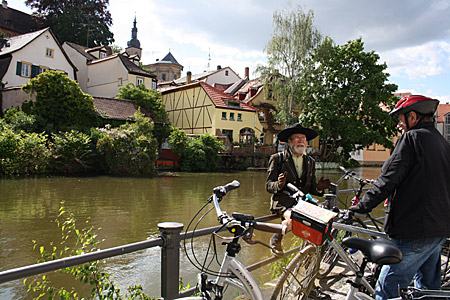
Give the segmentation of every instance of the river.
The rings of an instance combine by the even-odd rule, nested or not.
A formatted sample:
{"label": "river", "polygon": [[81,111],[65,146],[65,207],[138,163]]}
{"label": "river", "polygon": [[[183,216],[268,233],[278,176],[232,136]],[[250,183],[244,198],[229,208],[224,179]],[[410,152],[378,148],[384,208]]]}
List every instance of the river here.
{"label": "river", "polygon": [[[237,172],[233,173],[175,173],[176,176],[148,178],[94,177],[50,177],[4,178],[0,179],[0,271],[35,264],[40,257],[38,249],[33,250],[33,239],[39,244],[47,246],[53,241],[57,246],[61,233],[55,222],[61,205],[76,218],[79,227],[94,226],[101,242],[97,247],[103,249],[159,237],[157,224],[161,222],[179,222],[187,225],[192,217],[207,200],[215,186],[222,185],[234,180],[240,181],[242,187],[229,193],[221,203],[222,209],[229,212],[237,211],[260,216],[269,214],[270,195],[264,189],[266,172]],[[105,269],[114,275],[113,279],[123,291],[129,285],[141,285],[148,295],[158,297],[160,293],[160,248],[157,247],[105,260]],[[27,292],[22,279],[0,285],[0,299],[33,299]],[[270,256],[270,251],[261,245],[251,246],[245,245],[238,258],[247,265]],[[185,284],[196,282],[196,270],[182,253],[181,258],[181,275]],[[72,286],[80,287],[65,275],[52,275],[56,285],[65,286],[68,290]],[[365,178],[377,178],[380,168],[355,169],[358,176]],[[343,174],[338,170],[318,170],[316,175],[328,177],[334,182]],[[194,245],[201,257],[208,244],[209,237],[203,237]],[[254,276],[260,281],[270,280],[269,267],[255,272]],[[218,225],[213,212],[200,224],[200,228]],[[340,183],[340,189],[345,189],[357,184],[350,180]],[[267,243],[270,235],[258,233],[257,238]]]}

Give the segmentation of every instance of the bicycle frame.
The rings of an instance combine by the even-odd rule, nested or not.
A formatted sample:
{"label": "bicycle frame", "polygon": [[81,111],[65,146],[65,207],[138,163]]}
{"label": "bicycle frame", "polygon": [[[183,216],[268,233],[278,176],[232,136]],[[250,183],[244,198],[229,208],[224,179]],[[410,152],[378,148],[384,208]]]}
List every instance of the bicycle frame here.
{"label": "bicycle frame", "polygon": [[[241,281],[240,282],[229,277],[220,275],[216,278],[215,282],[219,289],[223,289],[227,285],[232,286],[244,292],[246,296],[252,299],[259,300],[263,300],[263,296],[261,291],[256,281],[250,273],[243,264],[239,262],[236,258],[226,254],[221,265],[220,274],[232,274]],[[221,295],[216,295],[216,299],[222,299]]]}

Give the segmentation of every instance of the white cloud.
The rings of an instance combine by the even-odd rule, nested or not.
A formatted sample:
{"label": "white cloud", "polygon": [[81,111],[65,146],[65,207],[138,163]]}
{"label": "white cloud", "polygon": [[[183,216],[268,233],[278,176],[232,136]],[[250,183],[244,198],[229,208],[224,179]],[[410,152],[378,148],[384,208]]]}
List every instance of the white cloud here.
{"label": "white cloud", "polygon": [[405,77],[412,80],[422,79],[431,76],[443,75],[448,73],[449,68],[450,42],[437,41],[433,42],[429,42],[423,45],[411,47],[402,48],[389,51],[380,54],[381,61],[386,61],[388,65],[388,72],[393,76]]}

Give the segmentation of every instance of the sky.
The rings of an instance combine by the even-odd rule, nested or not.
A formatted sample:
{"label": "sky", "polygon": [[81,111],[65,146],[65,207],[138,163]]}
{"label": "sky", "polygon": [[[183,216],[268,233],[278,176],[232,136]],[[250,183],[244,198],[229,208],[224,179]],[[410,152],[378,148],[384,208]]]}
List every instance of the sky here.
{"label": "sky", "polygon": [[[215,70],[218,66],[229,67],[243,78],[245,67],[250,67],[250,77],[257,77],[254,71],[259,64],[265,64],[266,60],[264,49],[272,34],[272,21],[274,12],[301,7],[306,11],[311,10],[314,14],[314,24],[324,36],[329,36],[338,46],[361,37],[367,51],[375,51],[380,57],[379,64],[386,62],[390,82],[398,85],[398,91],[424,95],[438,99],[443,103],[450,103],[450,0],[240,0],[109,0],[109,9],[114,23],[110,29],[115,39],[114,44],[125,49],[130,38],[134,19],[136,17],[138,31],[137,36],[143,51],[141,61],[147,65],[161,59],[170,51],[179,63],[184,66],[182,77],[189,71],[195,74],[208,70]],[[25,5],[23,0],[8,0],[8,6],[29,13],[33,12]]]}

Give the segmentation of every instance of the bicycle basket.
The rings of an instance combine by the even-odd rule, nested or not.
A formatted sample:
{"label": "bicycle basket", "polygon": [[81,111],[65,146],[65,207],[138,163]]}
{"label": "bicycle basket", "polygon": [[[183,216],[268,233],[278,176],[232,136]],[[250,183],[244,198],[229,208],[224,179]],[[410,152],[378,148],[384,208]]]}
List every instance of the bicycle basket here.
{"label": "bicycle basket", "polygon": [[333,219],[337,215],[336,213],[307,202],[301,201],[292,209],[292,215],[291,215],[293,226],[292,230],[295,235],[301,238],[309,241],[316,245],[320,245],[324,242],[330,231]]}

